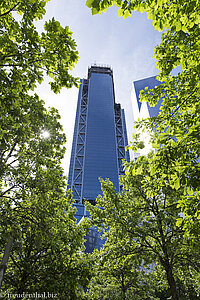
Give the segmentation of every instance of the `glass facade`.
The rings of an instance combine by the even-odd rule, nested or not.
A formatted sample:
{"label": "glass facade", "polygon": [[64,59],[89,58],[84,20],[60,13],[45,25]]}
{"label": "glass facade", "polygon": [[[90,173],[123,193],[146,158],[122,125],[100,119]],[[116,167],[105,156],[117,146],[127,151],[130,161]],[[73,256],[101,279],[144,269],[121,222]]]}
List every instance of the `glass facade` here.
{"label": "glass facade", "polygon": [[[141,111],[142,103],[139,98],[140,91],[145,89],[145,87],[148,87],[148,89],[152,89],[156,86],[160,85],[161,82],[156,79],[156,76],[152,76],[154,77],[151,77],[140,80],[133,82],[134,86],[139,112]],[[160,107],[162,103],[162,97],[154,107],[150,107],[149,103],[147,101],[147,105],[149,116],[147,117],[153,117],[158,115],[160,110]]]}
{"label": "glass facade", "polygon": [[119,190],[118,175],[117,152],[116,141],[115,126],[114,103],[113,86],[111,74],[95,73],[91,72],[88,89],[88,104],[87,127],[85,146],[84,174],[83,177],[83,197],[89,200],[93,200],[96,199],[97,195],[101,193],[101,189],[99,181],[99,177],[108,178],[113,182],[117,190]]}
{"label": "glass facade", "polygon": [[[129,152],[124,150],[128,143],[126,128],[124,111],[119,104],[115,104],[115,99],[113,79],[113,73],[110,67],[98,66],[94,65],[88,69],[88,78],[81,80],[79,91],[76,115],[69,173],[68,180],[68,186],[73,192],[74,197],[76,201],[77,213],[76,217],[78,222],[81,220],[81,216],[87,216],[84,206],[84,199],[88,200],[95,205],[95,200],[98,195],[102,193],[99,178],[109,178],[114,184],[116,191],[120,191],[119,180],[119,175],[124,174],[122,159],[129,160]],[[91,252],[95,248],[101,248],[102,242],[99,234],[95,228],[91,228],[90,234],[86,238],[86,246],[87,252]]]}
{"label": "glass facade", "polygon": [[122,159],[129,160],[129,152],[124,150],[128,143],[127,136],[124,111],[119,104],[115,104],[115,100],[112,70],[108,67],[104,67],[92,66],[88,71],[88,78],[81,81],[79,92],[73,140],[68,181],[69,187],[73,192],[74,197],[78,203],[83,204],[85,198],[92,203],[101,192],[101,188],[99,180],[100,177],[104,179],[109,178],[113,183],[117,191],[119,191],[119,175],[123,173]]}

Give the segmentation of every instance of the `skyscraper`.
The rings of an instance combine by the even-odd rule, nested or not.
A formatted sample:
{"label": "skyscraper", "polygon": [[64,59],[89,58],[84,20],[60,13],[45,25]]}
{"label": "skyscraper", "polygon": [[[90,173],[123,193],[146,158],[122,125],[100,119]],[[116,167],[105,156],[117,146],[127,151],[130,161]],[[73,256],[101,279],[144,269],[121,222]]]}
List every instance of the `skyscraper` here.
{"label": "skyscraper", "polygon": [[77,212],[76,217],[79,222],[84,214],[86,214],[84,206],[84,199],[88,200],[95,205],[95,198],[101,193],[101,188],[99,178],[109,178],[113,183],[117,191],[120,191],[119,180],[119,175],[124,173],[122,159],[129,160],[129,152],[124,149],[128,143],[124,111],[119,104],[115,103],[115,98],[113,77],[113,73],[111,68],[107,66],[100,66],[94,65],[88,69],[88,75],[87,79],[82,79],[80,84],[77,107],[70,164],[68,182],[69,187],[73,192],[74,197],[76,201]]}

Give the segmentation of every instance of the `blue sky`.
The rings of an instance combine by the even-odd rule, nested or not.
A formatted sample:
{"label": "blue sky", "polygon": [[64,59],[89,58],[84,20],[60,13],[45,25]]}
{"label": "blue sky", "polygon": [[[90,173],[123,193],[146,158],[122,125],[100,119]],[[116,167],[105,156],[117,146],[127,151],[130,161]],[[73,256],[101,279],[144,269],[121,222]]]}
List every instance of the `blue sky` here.
{"label": "blue sky", "polygon": [[[114,81],[116,102],[121,104],[125,111],[127,122],[128,133],[130,142],[133,130],[133,119],[131,101],[132,82],[144,78],[157,75],[158,71],[155,65],[155,61],[152,57],[154,52],[154,47],[161,42],[161,33],[155,31],[152,25],[152,21],[147,19],[147,15],[135,12],[131,17],[124,19],[118,16],[117,8],[113,7],[108,9],[107,14],[103,13],[100,15],[92,15],[90,10],[85,4],[86,0],[51,0],[46,6],[46,14],[44,20],[39,22],[37,26],[42,25],[44,21],[53,17],[60,22],[62,26],[69,26],[77,45],[80,59],[72,73],[72,74],[81,78],[86,78],[88,66],[95,63],[110,65],[114,73]],[[51,92],[46,81],[36,90],[41,98],[45,100],[47,106],[53,106],[57,108],[61,116],[61,122],[67,137],[67,150],[63,164],[66,175],[68,171],[76,109],[78,89],[62,89],[61,93],[56,95]]]}

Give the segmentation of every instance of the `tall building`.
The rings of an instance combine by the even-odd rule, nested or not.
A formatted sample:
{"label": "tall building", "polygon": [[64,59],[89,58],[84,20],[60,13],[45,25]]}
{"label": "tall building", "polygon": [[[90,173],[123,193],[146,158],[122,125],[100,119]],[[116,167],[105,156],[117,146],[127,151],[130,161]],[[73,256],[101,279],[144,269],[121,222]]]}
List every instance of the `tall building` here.
{"label": "tall building", "polygon": [[[128,144],[124,111],[119,104],[115,103],[115,98],[113,77],[113,73],[111,68],[107,66],[100,66],[94,65],[88,69],[88,75],[87,79],[82,79],[80,83],[75,123],[73,140],[70,164],[68,180],[68,186],[73,192],[74,197],[76,201],[77,212],[76,217],[79,222],[86,213],[84,205],[84,199],[88,200],[95,205],[95,198],[101,193],[101,188],[99,180],[100,177],[104,179],[109,178],[114,184],[116,191],[120,191],[119,180],[119,175],[124,174],[122,159],[129,160],[129,152],[124,149]],[[91,241],[90,246],[94,248],[100,246],[100,241],[94,241],[100,237],[96,236]],[[94,229],[94,234],[98,233]]]}

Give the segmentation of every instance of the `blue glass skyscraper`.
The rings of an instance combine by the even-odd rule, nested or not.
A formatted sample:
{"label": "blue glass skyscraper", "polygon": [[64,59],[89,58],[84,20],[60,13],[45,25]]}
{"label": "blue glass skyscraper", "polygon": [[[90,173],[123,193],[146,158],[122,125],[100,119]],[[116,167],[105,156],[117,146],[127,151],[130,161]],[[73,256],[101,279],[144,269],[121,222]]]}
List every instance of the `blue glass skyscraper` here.
{"label": "blue glass skyscraper", "polygon": [[101,188],[99,178],[109,178],[113,183],[117,191],[120,191],[119,180],[119,175],[124,173],[122,159],[129,160],[129,152],[124,149],[128,143],[124,111],[119,104],[115,103],[115,98],[113,78],[113,73],[111,68],[106,66],[98,66],[94,65],[88,69],[88,78],[81,80],[79,91],[76,115],[72,148],[69,172],[68,183],[69,187],[73,192],[74,197],[76,201],[77,213],[77,220],[79,221],[85,213],[84,204],[84,198],[95,204],[95,199],[101,192]]}
{"label": "blue glass skyscraper", "polygon": [[79,203],[83,203],[83,199],[94,201],[101,192],[99,177],[108,178],[113,182],[117,191],[119,191],[119,175],[123,173],[122,158],[129,160],[129,152],[124,150],[128,142],[125,121],[124,111],[119,104],[115,104],[115,99],[113,79],[113,74],[111,68],[107,67],[92,66],[88,71],[88,79],[83,79],[80,86],[78,100],[73,140],[68,183],[73,192],[75,200]]}

